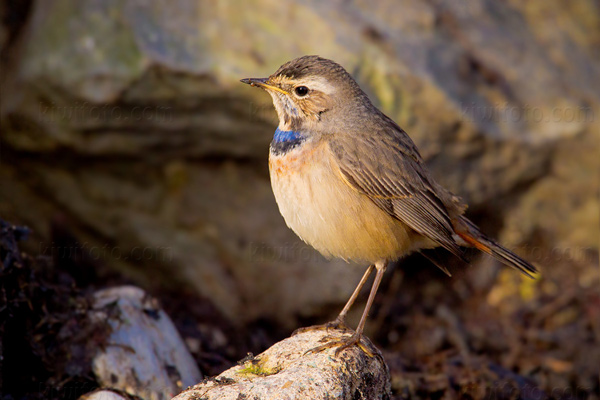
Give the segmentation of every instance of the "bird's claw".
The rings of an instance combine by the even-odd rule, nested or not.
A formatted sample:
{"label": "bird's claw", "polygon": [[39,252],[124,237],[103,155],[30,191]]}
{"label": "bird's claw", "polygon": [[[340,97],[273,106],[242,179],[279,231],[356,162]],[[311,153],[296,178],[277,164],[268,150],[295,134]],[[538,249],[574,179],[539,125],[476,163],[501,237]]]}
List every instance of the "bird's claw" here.
{"label": "bird's claw", "polygon": [[322,339],[328,341],[324,344],[305,351],[304,355],[319,353],[320,352],[330,348],[337,347],[335,351],[335,355],[336,357],[344,350],[350,347],[355,346],[359,347],[366,355],[370,357],[374,357],[373,352],[369,349],[361,342],[362,334],[355,332],[350,336],[347,336],[338,338],[334,338],[330,335]]}

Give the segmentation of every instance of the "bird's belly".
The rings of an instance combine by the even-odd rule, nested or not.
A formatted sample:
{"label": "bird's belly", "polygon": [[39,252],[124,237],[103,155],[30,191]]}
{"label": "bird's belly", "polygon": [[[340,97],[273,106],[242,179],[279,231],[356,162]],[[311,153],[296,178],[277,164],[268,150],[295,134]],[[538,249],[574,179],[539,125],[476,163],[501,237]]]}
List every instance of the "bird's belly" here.
{"label": "bird's belly", "polygon": [[314,247],[326,257],[338,257],[348,260],[374,262],[382,260],[394,260],[415,249],[415,244],[420,240],[419,235],[375,205],[368,197],[352,188],[342,180],[341,174],[326,144],[323,143],[315,146],[302,146],[283,155],[270,155],[269,162],[271,181],[275,197],[280,211],[289,227],[306,242]]}

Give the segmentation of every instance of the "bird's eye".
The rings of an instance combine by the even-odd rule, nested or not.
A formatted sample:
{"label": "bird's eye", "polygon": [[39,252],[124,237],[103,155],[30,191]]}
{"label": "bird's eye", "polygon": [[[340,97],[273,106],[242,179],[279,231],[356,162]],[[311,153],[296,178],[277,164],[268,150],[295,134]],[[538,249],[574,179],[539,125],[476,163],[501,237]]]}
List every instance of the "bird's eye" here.
{"label": "bird's eye", "polygon": [[295,88],[295,92],[297,96],[302,97],[306,96],[307,95],[309,91],[308,87],[304,86],[299,86]]}

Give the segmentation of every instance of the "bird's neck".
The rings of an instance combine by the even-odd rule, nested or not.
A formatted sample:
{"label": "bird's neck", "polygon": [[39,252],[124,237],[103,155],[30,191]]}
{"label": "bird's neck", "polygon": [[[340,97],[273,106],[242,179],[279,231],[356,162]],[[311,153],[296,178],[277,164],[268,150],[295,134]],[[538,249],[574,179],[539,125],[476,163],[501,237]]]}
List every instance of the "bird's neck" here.
{"label": "bird's neck", "polygon": [[275,132],[273,139],[271,143],[270,148],[271,153],[277,155],[281,155],[286,153],[300,146],[307,138],[304,134],[299,131],[293,130],[283,130],[278,127]]}

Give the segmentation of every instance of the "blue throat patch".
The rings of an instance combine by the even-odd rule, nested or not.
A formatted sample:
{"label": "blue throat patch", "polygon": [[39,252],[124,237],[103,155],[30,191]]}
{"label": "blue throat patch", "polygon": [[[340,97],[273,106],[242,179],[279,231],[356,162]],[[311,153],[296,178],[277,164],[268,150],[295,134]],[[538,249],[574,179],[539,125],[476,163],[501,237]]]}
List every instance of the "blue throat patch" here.
{"label": "blue throat patch", "polygon": [[284,154],[301,144],[306,138],[304,135],[297,131],[284,131],[277,128],[274,135],[273,140],[271,144],[271,152],[277,155]]}
{"label": "blue throat patch", "polygon": [[299,132],[295,131],[283,131],[278,128],[277,128],[274,135],[273,141],[277,143],[281,143],[284,142],[301,140],[303,137]]}

